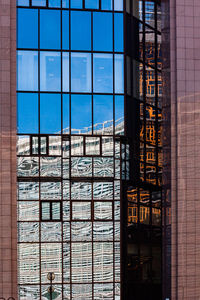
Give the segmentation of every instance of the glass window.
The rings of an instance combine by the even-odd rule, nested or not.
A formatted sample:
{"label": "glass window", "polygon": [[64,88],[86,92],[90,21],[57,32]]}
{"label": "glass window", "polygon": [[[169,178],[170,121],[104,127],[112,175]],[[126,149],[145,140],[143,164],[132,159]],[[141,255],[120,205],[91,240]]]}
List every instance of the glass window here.
{"label": "glass window", "polygon": [[68,50],[69,48],[69,12],[67,11],[62,11],[62,47],[64,50]]}
{"label": "glass window", "polygon": [[61,31],[60,27],[61,23],[60,18],[60,11],[56,10],[49,10],[45,9],[40,11],[40,45],[41,49],[60,49],[61,43]]}
{"label": "glass window", "polygon": [[112,134],[113,132],[113,96],[109,95],[94,95],[93,102],[93,112],[94,122],[93,129],[96,135],[97,134]]}
{"label": "glass window", "polygon": [[17,88],[18,90],[31,91],[37,91],[38,89],[38,52],[34,51],[18,51],[17,55]]}
{"label": "glass window", "polygon": [[124,60],[123,55],[117,54],[114,55],[115,69],[115,93],[123,93],[124,91]]}
{"label": "glass window", "polygon": [[94,51],[112,51],[113,47],[113,30],[112,13],[95,12],[93,15],[93,47]]}
{"label": "glass window", "polygon": [[18,93],[17,98],[17,113],[18,129],[18,133],[38,133],[38,94],[24,93]]}
{"label": "glass window", "polygon": [[85,0],[85,8],[94,9],[99,9],[99,0]]}
{"label": "glass window", "polygon": [[20,8],[22,9],[18,9],[17,20],[17,47],[20,48],[37,48],[38,46],[38,10],[32,9],[26,9]]}
{"label": "glass window", "polygon": [[67,134],[68,132],[69,134],[69,95],[67,95],[63,94],[63,108],[62,106],[63,114],[63,133]]}
{"label": "glass window", "polygon": [[62,8],[69,8],[69,0],[62,0]]}
{"label": "glass window", "polygon": [[94,83],[94,92],[105,93],[112,93],[113,91],[113,55],[109,54],[95,54],[93,55],[94,63],[93,69],[94,75],[94,79],[93,77]]}
{"label": "glass window", "polygon": [[61,98],[60,94],[41,94],[40,97],[40,132],[43,133],[55,133],[60,131],[61,129]]}
{"label": "glass window", "polygon": [[124,132],[124,97],[122,96],[115,96],[115,134],[123,134]]}
{"label": "glass window", "polygon": [[17,5],[22,6],[29,6],[29,0],[17,0]]}
{"label": "glass window", "polygon": [[40,54],[40,87],[41,91],[60,91],[61,89],[61,57],[59,52],[46,52],[41,51]]}
{"label": "glass window", "polygon": [[71,0],[70,3],[71,1],[70,5],[71,3],[71,8],[82,8],[82,0]]}
{"label": "glass window", "polygon": [[91,54],[87,53],[72,53],[71,56],[71,91],[74,92],[91,92]]}
{"label": "glass window", "polygon": [[68,92],[69,90],[69,53],[64,53],[63,51],[62,58],[62,72],[63,72],[62,76],[62,80],[63,90],[64,92]]}
{"label": "glass window", "polygon": [[114,10],[122,11],[123,9],[123,0],[114,0]]}
{"label": "glass window", "polygon": [[61,7],[61,0],[49,0],[49,7],[57,7],[55,8],[60,7]]}
{"label": "glass window", "polygon": [[114,51],[118,52],[122,52],[124,47],[123,46],[124,41],[123,40],[123,14],[119,13],[115,13],[114,16]]}
{"label": "glass window", "polygon": [[112,10],[112,0],[101,0],[101,9],[104,10]]}
{"label": "glass window", "polygon": [[72,11],[71,14],[71,49],[74,50],[91,50],[91,14],[90,12],[76,11]]}
{"label": "glass window", "polygon": [[32,0],[32,6],[46,6],[46,0]]}
{"label": "glass window", "polygon": [[91,133],[92,117],[92,99],[90,95],[72,95],[71,98],[71,132],[72,134],[77,133]]}

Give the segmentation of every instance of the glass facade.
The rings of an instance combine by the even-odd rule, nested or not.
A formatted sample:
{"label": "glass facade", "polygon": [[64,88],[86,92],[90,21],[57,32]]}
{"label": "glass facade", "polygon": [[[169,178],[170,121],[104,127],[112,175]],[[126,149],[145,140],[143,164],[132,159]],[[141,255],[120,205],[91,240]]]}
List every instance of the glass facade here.
{"label": "glass facade", "polygon": [[124,130],[124,58],[123,1],[55,0],[33,0],[29,1],[17,0],[17,114],[18,142],[17,147],[18,161],[18,269],[19,299],[50,299],[48,273],[53,271],[54,275],[52,299],[121,299],[121,230],[122,168],[121,161],[125,150],[123,144]]}

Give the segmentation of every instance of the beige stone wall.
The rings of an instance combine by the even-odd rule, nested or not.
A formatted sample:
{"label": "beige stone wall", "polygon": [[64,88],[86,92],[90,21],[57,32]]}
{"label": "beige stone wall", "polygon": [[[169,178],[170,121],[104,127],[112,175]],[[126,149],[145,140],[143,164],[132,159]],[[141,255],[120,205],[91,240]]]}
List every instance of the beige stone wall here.
{"label": "beige stone wall", "polygon": [[16,202],[16,0],[0,0],[0,297],[4,297],[7,298],[11,296],[17,299],[17,228],[16,215],[17,211]]}

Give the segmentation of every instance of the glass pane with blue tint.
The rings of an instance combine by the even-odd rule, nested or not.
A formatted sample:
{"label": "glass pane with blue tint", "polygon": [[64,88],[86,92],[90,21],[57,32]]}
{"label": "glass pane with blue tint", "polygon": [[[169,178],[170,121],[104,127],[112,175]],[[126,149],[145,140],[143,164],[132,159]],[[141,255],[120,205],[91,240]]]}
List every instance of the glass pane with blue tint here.
{"label": "glass pane with blue tint", "polygon": [[61,45],[61,41],[60,18],[61,18],[59,10],[49,10],[45,9],[40,11],[40,45],[41,49],[60,49]]}
{"label": "glass pane with blue tint", "polygon": [[71,98],[71,133],[74,134],[79,134],[90,133],[91,135],[92,115],[92,99],[90,95],[72,95]]}
{"label": "glass pane with blue tint", "polygon": [[63,127],[63,133],[67,134],[68,132],[69,134],[69,95],[63,94],[63,108],[62,106],[63,114],[63,124],[62,129]]}
{"label": "glass pane with blue tint", "polygon": [[91,54],[87,53],[72,53],[71,56],[71,91],[74,92],[91,92]]}
{"label": "glass pane with blue tint", "polygon": [[115,93],[123,93],[124,91],[124,59],[123,55],[119,54],[115,54],[114,56],[115,70]]}
{"label": "glass pane with blue tint", "polygon": [[124,96],[115,96],[115,134],[119,134],[120,135],[124,134]]}
{"label": "glass pane with blue tint", "polygon": [[63,90],[64,92],[68,92],[69,90],[69,53],[64,53],[63,51],[62,60],[62,80]]}
{"label": "glass pane with blue tint", "polygon": [[93,116],[94,120],[93,129],[95,134],[113,134],[113,96],[111,95],[94,95],[93,100]]}
{"label": "glass pane with blue tint", "polygon": [[41,51],[40,54],[40,87],[41,91],[60,91],[61,89],[61,54],[58,52],[46,52]]}
{"label": "glass pane with blue tint", "polygon": [[114,51],[119,52],[123,52],[124,47],[123,34],[123,14],[119,13],[115,13],[114,16]]}
{"label": "glass pane with blue tint", "polygon": [[69,2],[71,2],[70,6],[72,7],[70,8],[82,8],[82,0],[72,0]]}
{"label": "glass pane with blue tint", "polygon": [[62,8],[69,8],[69,0],[62,0]]}
{"label": "glass pane with blue tint", "polygon": [[22,6],[29,6],[29,0],[18,0],[17,3],[17,5]]}
{"label": "glass pane with blue tint", "polygon": [[69,12],[67,11],[62,11],[62,47],[64,50],[68,50],[69,48]]}
{"label": "glass pane with blue tint", "polygon": [[114,0],[114,10],[121,11],[123,10],[123,0]]}
{"label": "glass pane with blue tint", "polygon": [[85,8],[94,9],[99,9],[99,0],[85,0]]}
{"label": "glass pane with blue tint", "polygon": [[95,12],[93,15],[93,47],[94,51],[112,51],[113,49],[113,30],[112,13]]}
{"label": "glass pane with blue tint", "polygon": [[38,133],[38,94],[34,93],[18,93],[17,98],[17,123],[18,133]]}
{"label": "glass pane with blue tint", "polygon": [[104,10],[112,10],[112,0],[101,0],[101,9]]}
{"label": "glass pane with blue tint", "polygon": [[20,8],[18,9],[17,28],[18,26],[17,33],[18,33],[17,38],[17,47],[20,48],[38,48],[38,10],[34,9],[26,9]]}
{"label": "glass pane with blue tint", "polygon": [[18,51],[17,56],[17,88],[18,90],[31,91],[37,91],[38,89],[38,52],[34,51]]}
{"label": "glass pane with blue tint", "polygon": [[94,92],[105,93],[112,93],[113,91],[113,55],[111,54],[94,54],[93,57],[93,80],[94,80],[93,84]]}
{"label": "glass pane with blue tint", "polygon": [[71,14],[71,49],[74,50],[91,50],[91,14],[90,12],[78,11],[72,11]]}
{"label": "glass pane with blue tint", "polygon": [[46,0],[32,0],[32,6],[43,6],[41,7],[46,6]]}
{"label": "glass pane with blue tint", "polygon": [[52,133],[56,133],[61,131],[61,95],[59,94],[41,94],[40,97],[40,133],[47,133],[45,134]]}
{"label": "glass pane with blue tint", "polygon": [[49,7],[54,7],[58,8],[61,7],[61,0],[49,0]]}

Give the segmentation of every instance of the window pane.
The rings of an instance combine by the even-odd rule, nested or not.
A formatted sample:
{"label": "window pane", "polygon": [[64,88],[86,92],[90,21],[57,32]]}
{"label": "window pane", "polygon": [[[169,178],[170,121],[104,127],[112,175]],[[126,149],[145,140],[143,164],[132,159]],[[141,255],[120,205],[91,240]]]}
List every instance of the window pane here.
{"label": "window pane", "polygon": [[46,6],[46,0],[32,0],[32,6]]}
{"label": "window pane", "polygon": [[71,91],[74,92],[91,92],[91,54],[87,53],[72,53],[71,56]]}
{"label": "window pane", "polygon": [[112,93],[113,91],[113,56],[110,54],[95,54],[93,55],[94,59],[94,67],[93,65],[94,72],[94,92],[105,93]]}
{"label": "window pane", "polygon": [[99,9],[99,0],[85,0],[85,8],[98,9]]}
{"label": "window pane", "polygon": [[43,133],[55,133],[61,131],[61,98],[60,94],[41,94],[40,97],[40,132]]}
{"label": "window pane", "polygon": [[124,91],[124,60],[123,55],[117,54],[114,55],[115,65],[115,93],[123,93]]}
{"label": "window pane", "polygon": [[114,16],[114,50],[120,52],[122,52],[124,47],[123,44],[124,43],[123,38],[123,14],[119,13],[115,13]]}
{"label": "window pane", "polygon": [[61,7],[61,0],[49,0],[49,7]]}
{"label": "window pane", "polygon": [[71,14],[71,49],[74,50],[91,50],[91,13],[89,12],[72,11]]}
{"label": "window pane", "polygon": [[[71,255],[72,257],[72,282],[91,282],[92,280],[92,244],[90,243],[72,243]],[[77,299],[76,297],[73,299]]]}
{"label": "window pane", "polygon": [[68,50],[69,48],[69,12],[67,11],[62,11],[62,47],[64,50]]}
{"label": "window pane", "polygon": [[95,134],[112,134],[113,132],[113,96],[109,95],[94,95],[93,102],[94,123],[93,128]]}
{"label": "window pane", "polygon": [[38,11],[34,9],[18,9],[17,12],[17,34],[18,32],[17,39],[17,47],[20,48],[37,48],[38,46]]}
{"label": "window pane", "polygon": [[29,6],[29,0],[17,0],[17,5],[22,6]]}
{"label": "window pane", "polygon": [[112,0],[101,0],[101,9],[104,10],[112,10]]}
{"label": "window pane", "polygon": [[112,51],[113,47],[113,29],[112,31],[113,26],[112,17],[112,13],[108,13],[96,12],[93,15],[93,47],[94,51]]}
{"label": "window pane", "polygon": [[124,97],[122,96],[115,96],[115,134],[123,134],[124,132]]}
{"label": "window pane", "polygon": [[60,49],[61,42],[60,17],[60,11],[56,10],[49,10],[45,9],[40,11],[40,45],[41,49]]}
{"label": "window pane", "polygon": [[52,205],[52,220],[60,220],[61,216],[60,206],[60,202],[53,202]]}
{"label": "window pane", "polygon": [[18,51],[17,66],[17,88],[18,90],[31,91],[37,91],[38,89],[38,52],[34,51]]}
{"label": "window pane", "polygon": [[82,8],[82,0],[72,0],[70,1],[71,3],[71,8]]}
{"label": "window pane", "polygon": [[18,221],[39,221],[39,202],[33,201],[18,201]]}
{"label": "window pane", "polygon": [[38,177],[39,175],[39,162],[37,157],[18,157],[17,162],[17,176],[24,177]]}
{"label": "window pane", "polygon": [[40,75],[41,81],[40,79],[41,84],[40,89],[41,87],[41,91],[60,91],[61,89],[61,58],[60,53],[56,52],[40,52]]}
{"label": "window pane", "polygon": [[114,0],[114,10],[117,10],[122,11],[123,9],[123,0]]}
{"label": "window pane", "polygon": [[62,7],[65,8],[69,8],[69,0],[62,0]]}
{"label": "window pane", "polygon": [[42,219],[43,220],[50,220],[50,203],[48,202],[43,202],[41,203],[42,205],[42,217],[41,215]]}
{"label": "window pane", "polygon": [[24,93],[18,93],[17,98],[17,113],[18,129],[18,133],[38,133],[38,94]]}
{"label": "window pane", "polygon": [[87,220],[91,219],[91,202],[72,202],[72,219],[75,220]]}
{"label": "window pane", "polygon": [[63,53],[62,56],[62,69],[63,75],[62,80],[63,90],[64,92],[68,92],[69,90],[69,53]]}
{"label": "window pane", "polygon": [[82,134],[91,132],[92,118],[92,100],[90,95],[72,95],[71,98],[71,133],[73,134],[78,133],[78,134],[82,133]]}
{"label": "window pane", "polygon": [[33,182],[19,182],[18,185],[18,200],[39,200],[39,183]]}
{"label": "window pane", "polygon": [[63,133],[67,134],[68,132],[69,134],[69,95],[67,95],[63,94],[63,109],[62,107],[63,111],[63,127],[62,125]]}

